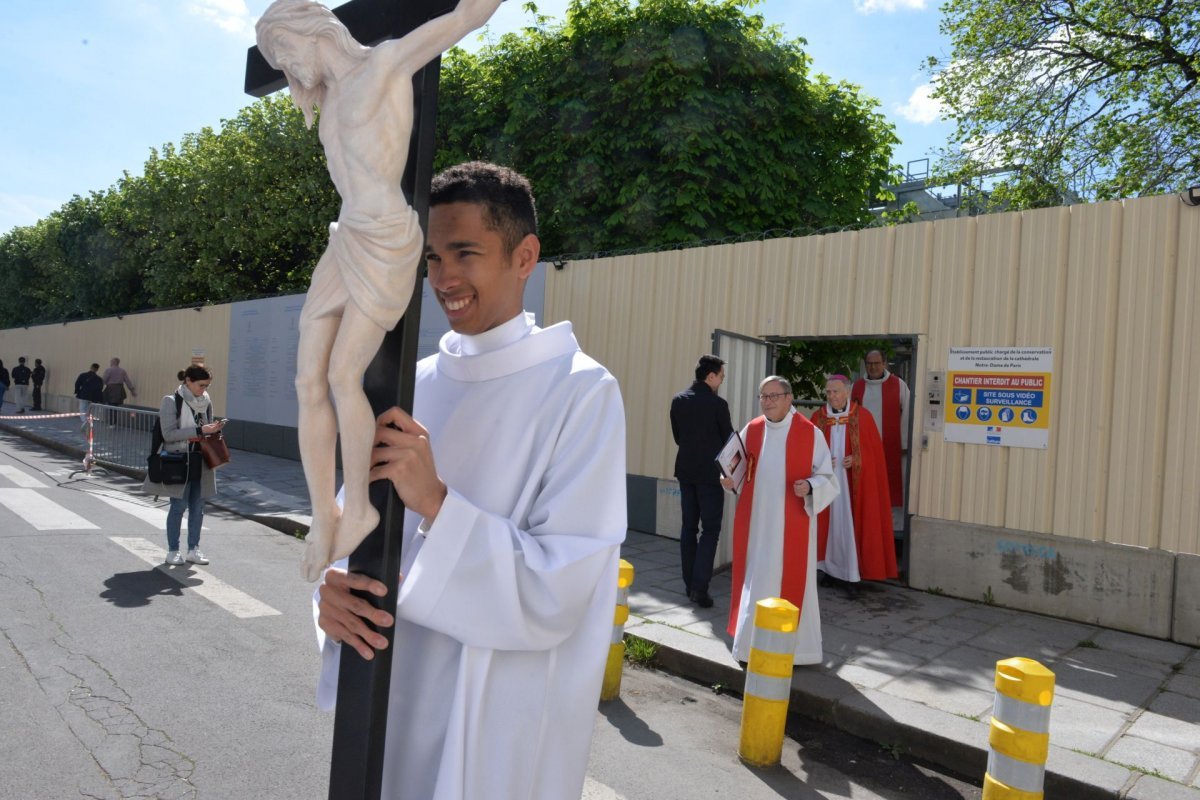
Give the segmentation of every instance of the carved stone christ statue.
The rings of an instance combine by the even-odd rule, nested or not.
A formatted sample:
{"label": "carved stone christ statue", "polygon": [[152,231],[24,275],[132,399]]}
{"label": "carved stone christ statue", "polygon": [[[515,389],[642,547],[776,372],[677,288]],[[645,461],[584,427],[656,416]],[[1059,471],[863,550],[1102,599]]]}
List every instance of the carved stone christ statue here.
{"label": "carved stone christ statue", "polygon": [[[395,326],[409,304],[423,247],[423,232],[400,187],[407,159],[413,115],[412,76],[438,55],[489,19],[501,0],[460,0],[456,10],[427,22],[404,37],[369,48],[359,44],[331,11],[313,0],[276,0],[257,22],[257,43],[268,63],[285,73],[293,99],[312,127],[315,107],[321,108],[319,135],[327,157],[329,172],[343,203],[337,221],[331,224],[329,243],[314,271],[301,316],[296,385],[299,409],[299,445],[314,514],[301,572],[314,582],[329,563],[350,554],[377,525],[380,517],[368,499],[368,479],[375,423],[361,380],[387,332]],[[340,510],[335,497],[335,449],[340,429],[344,482],[344,505]]]}

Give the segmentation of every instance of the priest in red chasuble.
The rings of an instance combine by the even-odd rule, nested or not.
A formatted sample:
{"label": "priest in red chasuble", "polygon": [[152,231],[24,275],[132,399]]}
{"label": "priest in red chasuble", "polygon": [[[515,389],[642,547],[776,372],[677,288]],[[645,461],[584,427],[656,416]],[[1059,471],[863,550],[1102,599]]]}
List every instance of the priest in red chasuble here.
{"label": "priest in red chasuble", "polygon": [[[817,558],[817,516],[840,492],[826,442],[809,420],[794,411],[792,390],[788,380],[772,375],[760,383],[759,400],[763,414],[749,422],[740,433],[751,465],[737,499],[734,527],[732,593],[728,630],[734,638],[733,650],[736,660],[748,662],[755,607],[759,600],[781,596],[800,608],[799,632],[793,664],[819,664],[823,657],[815,571]],[[721,484],[730,491],[734,484],[724,477]]]}
{"label": "priest in red chasuble", "polygon": [[903,520],[899,512],[904,504],[903,460],[908,450],[910,391],[906,383],[888,370],[884,354],[879,350],[872,350],[865,355],[866,376],[855,381],[850,398],[871,413],[877,425],[882,440],[890,493],[890,504],[895,509],[893,523],[895,529],[903,528]]}
{"label": "priest in red chasuble", "polygon": [[843,375],[832,375],[826,382],[827,403],[813,414],[812,421],[823,433],[830,450],[835,473],[844,490],[819,517],[818,560],[817,568],[832,577],[850,583],[862,580],[881,580],[897,577],[897,571],[888,479],[881,439],[875,422],[869,411],[850,399],[851,382]]}

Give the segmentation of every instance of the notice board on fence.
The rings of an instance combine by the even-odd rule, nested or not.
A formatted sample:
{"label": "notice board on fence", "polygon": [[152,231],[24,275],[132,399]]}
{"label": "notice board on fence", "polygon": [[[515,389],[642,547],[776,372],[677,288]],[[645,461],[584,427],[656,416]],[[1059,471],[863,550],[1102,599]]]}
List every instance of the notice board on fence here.
{"label": "notice board on fence", "polygon": [[1051,347],[951,347],[947,366],[944,441],[972,444],[1046,449],[1048,445],[1051,402],[1053,352]]}

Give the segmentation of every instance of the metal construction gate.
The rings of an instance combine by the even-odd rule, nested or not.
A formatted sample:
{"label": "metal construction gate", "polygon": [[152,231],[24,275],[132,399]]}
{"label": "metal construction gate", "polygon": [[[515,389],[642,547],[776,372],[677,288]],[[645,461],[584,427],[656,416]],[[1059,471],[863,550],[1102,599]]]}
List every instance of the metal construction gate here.
{"label": "metal construction gate", "polygon": [[[729,402],[732,425],[739,431],[747,422],[761,413],[757,397],[759,382],[774,372],[774,346],[762,339],[717,329],[712,336],[712,352],[725,361],[726,378],[718,393]],[[730,498],[725,504],[722,531],[716,554],[717,567],[732,563],[732,528],[735,503]]]}

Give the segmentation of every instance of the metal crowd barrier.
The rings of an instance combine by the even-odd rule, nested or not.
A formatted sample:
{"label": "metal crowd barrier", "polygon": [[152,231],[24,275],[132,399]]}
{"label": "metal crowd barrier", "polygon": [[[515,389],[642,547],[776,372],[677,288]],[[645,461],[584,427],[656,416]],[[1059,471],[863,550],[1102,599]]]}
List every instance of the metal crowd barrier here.
{"label": "metal crowd barrier", "polygon": [[[97,462],[114,464],[128,468],[144,470],[152,438],[153,427],[159,412],[119,406],[110,406],[93,403],[90,410],[91,446],[92,453]],[[83,430],[84,435],[88,436],[88,430]]]}

